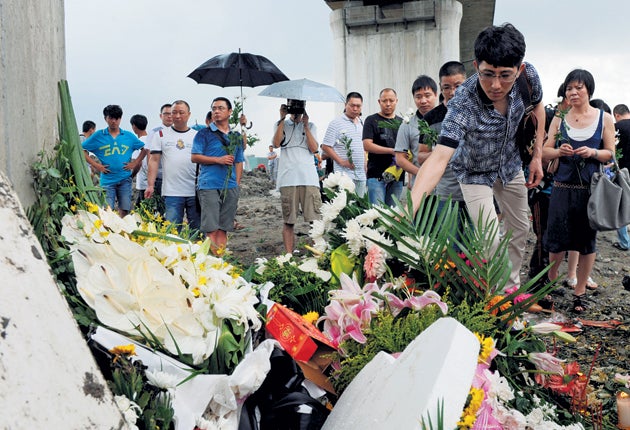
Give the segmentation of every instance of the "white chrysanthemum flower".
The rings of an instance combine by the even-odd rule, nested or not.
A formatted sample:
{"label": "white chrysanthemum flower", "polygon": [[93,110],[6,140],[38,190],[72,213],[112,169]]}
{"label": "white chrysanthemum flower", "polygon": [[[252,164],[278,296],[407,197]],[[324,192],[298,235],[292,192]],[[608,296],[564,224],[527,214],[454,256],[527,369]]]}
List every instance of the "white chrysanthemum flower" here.
{"label": "white chrysanthemum flower", "polygon": [[321,220],[316,220],[311,223],[311,226],[309,236],[312,238],[319,237],[323,237],[326,232],[326,224]]}
{"label": "white chrysanthemum flower", "polygon": [[362,226],[370,227],[375,223],[373,222],[381,216],[378,210],[374,208],[370,208],[360,215],[355,218]]}
{"label": "white chrysanthemum flower", "polygon": [[173,375],[173,374],[157,370],[154,371],[146,370],[145,373],[149,384],[153,385],[156,387],[166,390],[170,390],[175,389],[177,385],[180,381],[177,376]]}
{"label": "white chrysanthemum flower", "polygon": [[333,189],[338,186],[340,177],[342,176],[340,173],[334,172],[330,174],[329,174],[325,180],[324,178],[323,185],[324,188]]}
{"label": "white chrysanthemum flower", "polygon": [[488,391],[487,389],[487,394],[490,399],[496,399],[497,401],[508,402],[514,399],[514,394],[511,388],[507,379],[501,376],[499,372],[492,372],[486,369],[484,373],[485,378],[489,381],[490,385]]}
{"label": "white chrysanthemum flower", "polygon": [[396,245],[397,249],[402,253],[408,255],[411,259],[416,260],[424,259],[426,254],[426,250],[428,246],[428,238],[421,236],[419,241],[413,238],[406,236],[401,239],[403,240],[397,242]]}
{"label": "white chrysanthemum flower", "polygon": [[348,192],[353,193],[354,193],[356,189],[356,185],[352,179],[348,176],[344,174],[342,174],[339,180],[339,188]]}
{"label": "white chrysanthemum flower", "polygon": [[125,421],[129,426],[129,428],[137,430],[139,428],[135,425],[138,415],[142,413],[141,408],[134,402],[129,399],[123,395],[115,395],[114,400],[118,408],[122,413]]}
{"label": "white chrysanthemum flower", "polygon": [[347,223],[345,228],[341,234],[347,241],[348,247],[351,254],[355,256],[359,255],[365,246],[365,242],[363,238],[362,232],[362,228],[356,219],[350,219]]}
{"label": "white chrysanthemum flower", "polygon": [[347,194],[342,192],[337,194],[331,201],[326,203],[321,206],[322,221],[325,223],[329,223],[333,221],[338,217],[341,210],[345,208],[347,204]]}
{"label": "white chrysanthemum flower", "polygon": [[[368,250],[372,246],[379,244],[381,244],[392,247],[394,246],[394,242],[379,231],[365,227],[362,230],[362,234],[366,240]],[[387,251],[383,249],[384,254],[385,253],[386,259],[392,257]]]}

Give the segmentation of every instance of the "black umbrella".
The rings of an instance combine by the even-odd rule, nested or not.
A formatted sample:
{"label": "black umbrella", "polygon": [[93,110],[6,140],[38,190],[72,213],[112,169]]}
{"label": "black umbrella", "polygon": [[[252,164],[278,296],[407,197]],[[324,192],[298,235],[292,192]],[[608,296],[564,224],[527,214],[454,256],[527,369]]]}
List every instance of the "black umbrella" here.
{"label": "black umbrella", "polygon": [[208,60],[193,71],[187,76],[197,82],[225,87],[230,87],[241,86],[241,101],[242,99],[242,86],[253,87],[271,84],[275,82],[289,80],[289,78],[283,73],[269,60],[263,56],[246,53],[241,53],[240,48],[238,53],[225,54],[216,56]]}

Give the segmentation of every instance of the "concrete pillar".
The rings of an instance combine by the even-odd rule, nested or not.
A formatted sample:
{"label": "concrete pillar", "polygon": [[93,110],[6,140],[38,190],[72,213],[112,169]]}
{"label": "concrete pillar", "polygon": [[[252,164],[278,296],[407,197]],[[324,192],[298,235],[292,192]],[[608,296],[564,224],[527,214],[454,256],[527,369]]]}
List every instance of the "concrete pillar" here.
{"label": "concrete pillar", "polygon": [[4,171],[12,183],[23,204],[27,207],[34,202],[34,196],[30,167],[37,159],[38,151],[52,149],[58,138],[57,122],[59,106],[57,83],[60,79],[65,79],[65,48],[63,0],[0,0],[0,171]]}
{"label": "concrete pillar", "polygon": [[446,61],[459,60],[459,26],[462,15],[461,3],[454,0],[419,0],[382,6],[372,5],[365,6],[362,2],[349,2],[342,8],[333,10],[330,21],[333,34],[335,61],[335,84],[342,92],[359,91],[364,97],[364,116],[378,111],[378,94],[384,87],[392,87],[397,91],[399,99],[398,110],[402,112],[414,107],[411,86],[416,77],[421,74],[426,74],[437,80],[438,68]]}
{"label": "concrete pillar", "polygon": [[0,171],[0,224],[2,228],[0,252],[0,360],[0,429],[127,429],[126,425],[72,315],[53,278],[42,249],[34,234],[17,197],[4,174]]}

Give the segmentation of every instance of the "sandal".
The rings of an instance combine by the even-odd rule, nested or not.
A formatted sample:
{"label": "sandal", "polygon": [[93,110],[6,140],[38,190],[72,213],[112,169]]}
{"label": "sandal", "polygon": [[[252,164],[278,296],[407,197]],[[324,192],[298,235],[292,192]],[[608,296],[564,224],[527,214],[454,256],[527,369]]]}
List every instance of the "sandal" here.
{"label": "sandal", "polygon": [[575,287],[577,284],[577,278],[571,278],[567,277],[563,282],[563,283],[566,287],[575,288]]}
{"label": "sandal", "polygon": [[541,299],[537,302],[544,310],[553,310],[554,306],[554,301],[553,299],[549,294]]}
{"label": "sandal", "polygon": [[586,311],[586,306],[584,302],[585,298],[586,300],[585,294],[581,294],[583,295],[573,295],[573,306],[571,310],[572,312],[580,314]]}
{"label": "sandal", "polygon": [[615,248],[622,251],[628,251],[629,248],[623,248],[619,242],[615,242],[611,245]]}
{"label": "sandal", "polygon": [[598,288],[599,288],[597,283],[595,283],[591,277],[588,277],[586,284],[586,288],[591,291],[598,290]]}

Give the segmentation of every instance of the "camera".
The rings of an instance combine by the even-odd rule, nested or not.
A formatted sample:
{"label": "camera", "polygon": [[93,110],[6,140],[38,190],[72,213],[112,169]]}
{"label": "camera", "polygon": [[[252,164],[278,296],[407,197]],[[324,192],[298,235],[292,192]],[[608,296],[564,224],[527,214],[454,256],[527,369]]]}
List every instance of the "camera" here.
{"label": "camera", "polygon": [[301,100],[288,99],[287,104],[287,113],[291,115],[301,115],[305,113],[305,101]]}

